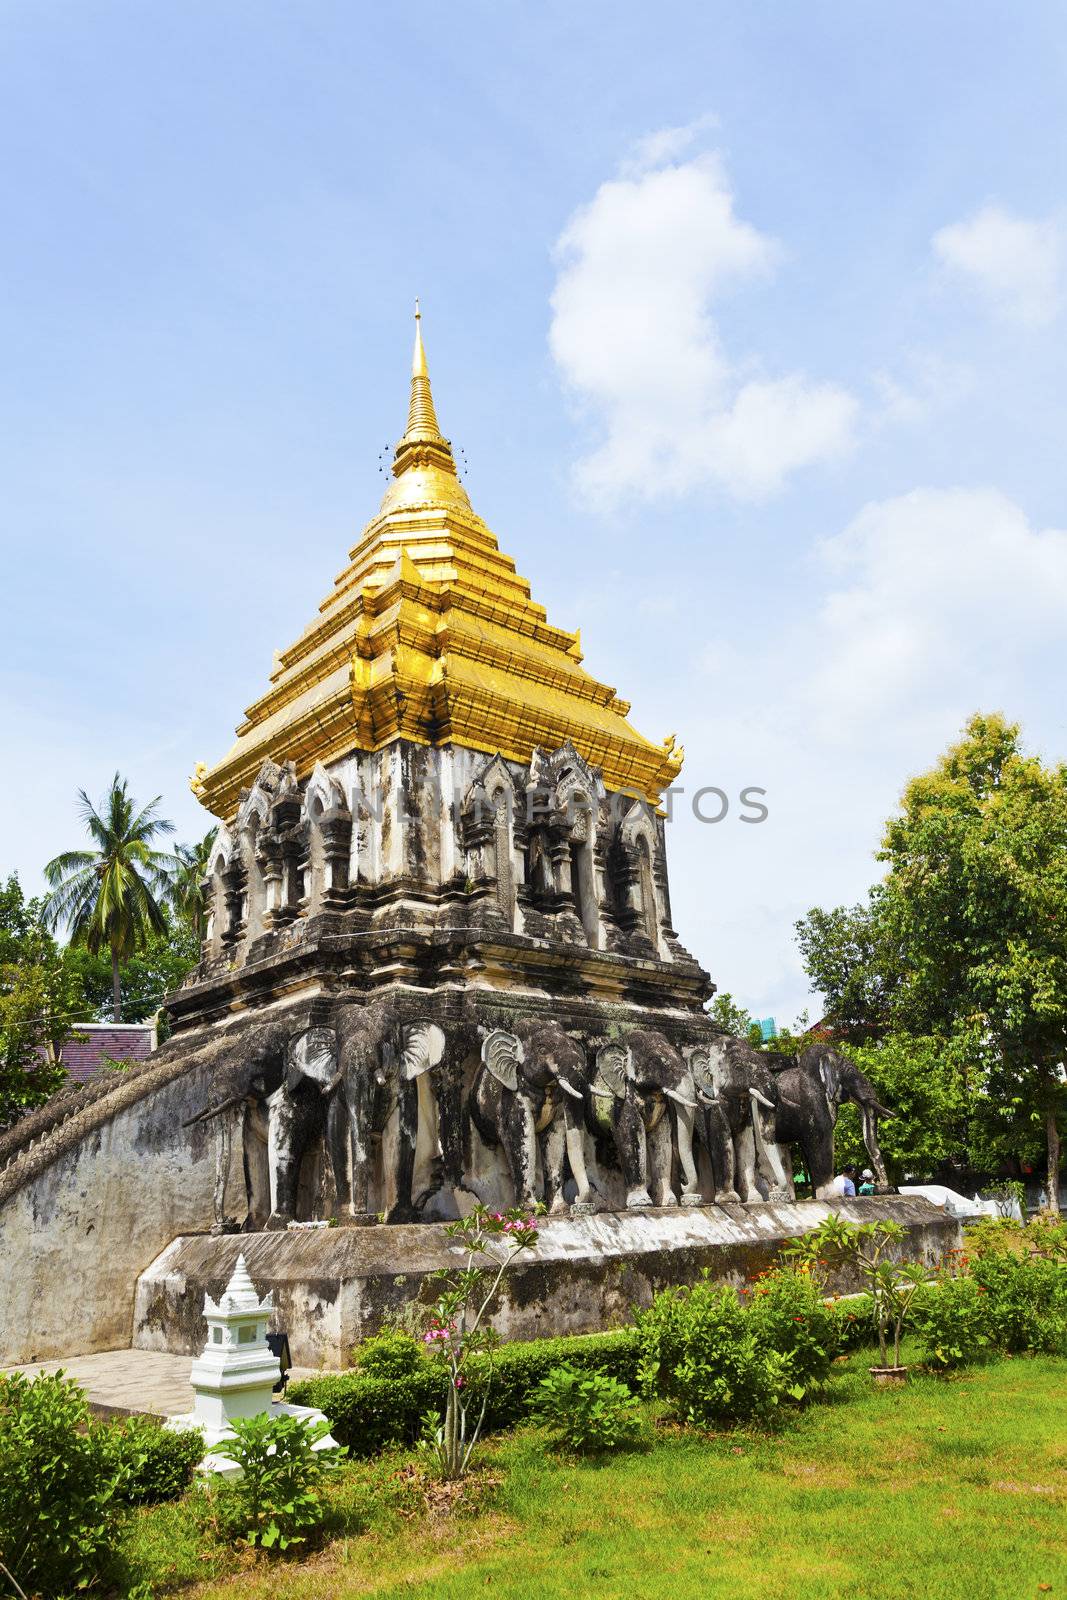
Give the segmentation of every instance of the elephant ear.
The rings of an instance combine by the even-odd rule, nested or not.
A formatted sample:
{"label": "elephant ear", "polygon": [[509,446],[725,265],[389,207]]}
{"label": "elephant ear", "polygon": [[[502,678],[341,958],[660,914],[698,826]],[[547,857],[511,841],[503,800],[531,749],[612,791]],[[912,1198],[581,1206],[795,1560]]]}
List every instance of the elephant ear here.
{"label": "elephant ear", "polygon": [[516,1092],[518,1086],[518,1067],[524,1059],[525,1054],[522,1043],[517,1036],[502,1030],[492,1030],[484,1038],[481,1051],[482,1060],[491,1075],[505,1088]]}
{"label": "elephant ear", "polygon": [[711,1066],[711,1052],[704,1046],[696,1046],[688,1052],[688,1061],[695,1085],[699,1092],[708,1099],[715,1100],[718,1092]]}
{"label": "elephant ear", "polygon": [[440,1063],[445,1049],[445,1036],[443,1030],[435,1023],[419,1023],[406,1028],[403,1033],[400,1065],[401,1075],[404,1080],[411,1081]]}
{"label": "elephant ear", "polygon": [[610,1043],[603,1046],[597,1053],[596,1059],[598,1076],[617,1099],[625,1096],[627,1080],[631,1073],[631,1051],[625,1046],[618,1043]]}
{"label": "elephant ear", "polygon": [[287,1048],[287,1066],[286,1085],[291,1092],[297,1088],[301,1079],[306,1078],[323,1085],[328,1085],[334,1076],[337,1046],[337,1036],[333,1029],[322,1027],[311,1027],[289,1040]]}

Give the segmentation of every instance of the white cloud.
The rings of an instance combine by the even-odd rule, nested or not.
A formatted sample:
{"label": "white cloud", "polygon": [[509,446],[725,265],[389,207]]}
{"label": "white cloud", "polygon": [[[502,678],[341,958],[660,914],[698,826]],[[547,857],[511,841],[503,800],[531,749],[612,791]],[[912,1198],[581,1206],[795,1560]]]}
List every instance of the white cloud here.
{"label": "white cloud", "polygon": [[558,275],[552,298],[551,352],[566,383],[604,426],[604,442],[578,465],[578,483],[592,500],[610,502],[628,493],[648,497],[714,484],[744,499],[770,494],[798,467],[833,457],[848,447],[857,408],[853,397],[834,384],[813,383],[801,374],[752,378],[750,360],[743,373],[724,350],[711,312],[714,301],[735,286],[769,277],[780,252],[775,242],[735,215],[734,199],[719,158],[708,153],[677,160],[696,132],[692,128],[666,130],[643,141],[632,161],[571,217],[557,244]]}
{"label": "white cloud", "polygon": [[1064,254],[1060,230],[1055,222],[1024,219],[991,202],[969,218],[940,229],[931,241],[936,258],[948,271],[970,281],[997,314],[1031,327],[1046,325],[1058,315],[1062,305]]}
{"label": "white cloud", "polygon": [[[810,567],[817,594],[798,588],[797,603],[759,618],[751,608],[716,607],[709,615],[709,638],[695,641],[679,664],[668,723],[683,735],[687,756],[668,844],[675,927],[718,982],[760,1013],[787,1019],[804,1004],[804,986],[790,925],[813,904],[852,903],[882,871],[872,856],[908,775],[930,769],[975,710],[999,710],[1022,723],[1028,745],[1059,755],[1066,732],[1058,666],[1067,604],[1067,532],[1037,529],[1013,500],[993,489],[923,488],[866,506],[843,531],[819,545]],[[759,826],[745,826],[734,811],[718,826],[700,826],[691,815],[690,796],[703,784],[718,784],[733,798],[750,783],[767,789],[768,819]]]}
{"label": "white cloud", "polygon": [[983,705],[1008,707],[1022,695],[1029,670],[1038,670],[1060,638],[1067,605],[1067,531],[1033,529],[1021,508],[994,489],[921,489],[865,507],[841,535],[823,542],[817,554],[833,584],[814,623],[819,659],[805,692],[822,729],[844,738],[888,732],[896,740],[917,722],[938,727]]}

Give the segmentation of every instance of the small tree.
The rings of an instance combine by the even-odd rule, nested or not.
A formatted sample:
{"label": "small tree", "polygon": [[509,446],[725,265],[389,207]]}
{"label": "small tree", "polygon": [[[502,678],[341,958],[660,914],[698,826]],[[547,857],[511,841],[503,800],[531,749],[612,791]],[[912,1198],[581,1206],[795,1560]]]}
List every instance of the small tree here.
{"label": "small tree", "polygon": [[[906,1240],[906,1230],[901,1224],[887,1220],[858,1225],[831,1215],[817,1228],[783,1251],[783,1255],[810,1267],[825,1282],[824,1274],[833,1267],[854,1263],[870,1296],[878,1335],[881,1368],[900,1371],[900,1345],[903,1328],[911,1312],[916,1294],[931,1280],[928,1271],[919,1263],[895,1261],[889,1252]],[[888,1357],[891,1342],[893,1359],[891,1366]]]}
{"label": "small tree", "polygon": [[0,889],[0,1128],[47,1099],[65,1080],[61,1051],[86,1010],[80,977],[68,951],[59,947],[42,924],[40,903],[25,900],[17,878],[13,875]]}
{"label": "small tree", "polygon": [[177,844],[173,853],[168,891],[168,903],[176,915],[192,932],[199,946],[204,939],[208,910],[208,899],[205,886],[209,871],[211,854],[217,835],[217,828],[212,828],[203,837],[192,844]]}
{"label": "small tree", "polygon": [[[427,1419],[425,1440],[446,1479],[454,1480],[465,1476],[484,1423],[492,1376],[492,1356],[500,1338],[486,1320],[504,1278],[519,1254],[537,1245],[537,1223],[517,1208],[501,1214],[478,1204],[470,1216],[445,1226],[446,1235],[459,1242],[466,1256],[465,1266],[457,1271],[442,1270],[433,1277],[443,1287],[428,1315],[428,1325],[422,1337],[431,1355],[445,1365],[448,1381],[443,1421],[437,1414]],[[485,1357],[479,1376],[480,1403],[468,1387],[472,1357]]]}

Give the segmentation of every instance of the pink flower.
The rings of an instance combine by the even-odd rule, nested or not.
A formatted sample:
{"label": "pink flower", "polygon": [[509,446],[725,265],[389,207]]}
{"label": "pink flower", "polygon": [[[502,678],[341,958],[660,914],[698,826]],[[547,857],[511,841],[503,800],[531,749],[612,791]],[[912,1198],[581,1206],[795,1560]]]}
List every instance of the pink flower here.
{"label": "pink flower", "polygon": [[454,1381],[454,1386],[457,1390],[463,1387],[465,1383],[465,1379],[462,1375],[458,1375]]}

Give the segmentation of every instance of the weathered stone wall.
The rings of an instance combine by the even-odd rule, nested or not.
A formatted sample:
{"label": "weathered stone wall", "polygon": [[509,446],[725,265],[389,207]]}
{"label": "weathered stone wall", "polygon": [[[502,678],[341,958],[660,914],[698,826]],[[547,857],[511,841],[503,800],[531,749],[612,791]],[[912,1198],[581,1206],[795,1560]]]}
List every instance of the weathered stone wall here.
{"label": "weathered stone wall", "polygon": [[[855,1222],[890,1216],[908,1229],[903,1255],[932,1265],[960,1243],[960,1224],[927,1202],[902,1196],[845,1201],[613,1213],[542,1221],[537,1249],[512,1271],[493,1323],[505,1337],[521,1339],[594,1331],[630,1321],[634,1305],[647,1305],[657,1289],[696,1281],[706,1267],[718,1281],[740,1287],[748,1276],[773,1263],[782,1244],[817,1225],[833,1211]],[[414,1225],[345,1230],[327,1229],[236,1237],[177,1239],[142,1276],[136,1293],[135,1347],[195,1354],[204,1343],[203,1295],[222,1293],[241,1251],[257,1288],[272,1288],[277,1308],[273,1326],[287,1332],[295,1365],[330,1368],[347,1365],[354,1345],[400,1315],[414,1301],[431,1301],[437,1289],[426,1281],[431,1272],[462,1265],[462,1257],[437,1225]]]}
{"label": "weathered stone wall", "polygon": [[7,1365],[122,1347],[130,1344],[136,1277],[176,1235],[210,1227],[216,1162],[214,1130],[206,1124],[180,1132],[180,1125],[208,1100],[211,1065],[194,1066],[159,1084],[167,1069],[162,1065],[149,1073],[155,1088],[138,1099],[136,1078],[97,1099],[49,1137],[51,1148],[26,1151],[0,1178],[0,1350]]}

